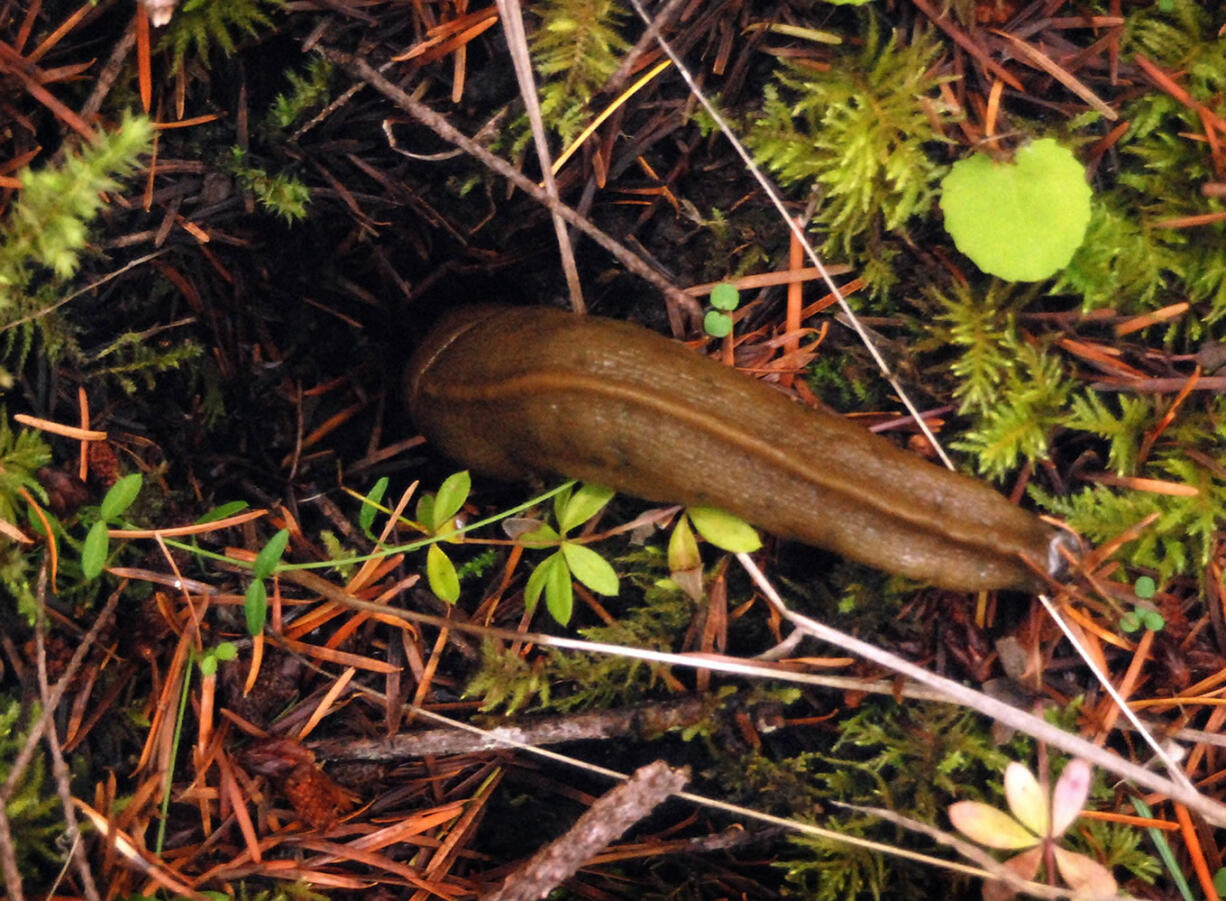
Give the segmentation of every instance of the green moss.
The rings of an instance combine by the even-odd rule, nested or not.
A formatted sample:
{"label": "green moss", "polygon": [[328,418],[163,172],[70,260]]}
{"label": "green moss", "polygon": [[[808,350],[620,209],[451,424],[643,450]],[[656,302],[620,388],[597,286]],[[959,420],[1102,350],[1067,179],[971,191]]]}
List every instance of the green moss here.
{"label": "green moss", "polygon": [[802,186],[820,197],[816,224],[827,232],[826,253],[842,257],[855,256],[880,230],[904,230],[909,219],[929,208],[946,167],[934,158],[927,145],[944,140],[932,122],[947,118],[937,92],[941,80],[930,68],[941,46],[923,33],[905,47],[892,35],[885,39],[875,17],[868,13],[862,48],[837,58],[829,72],[818,73],[786,63],[767,87],[761,111],[753,117],[744,139],[759,162],[776,174],[784,186]]}
{"label": "green moss", "polygon": [[206,63],[211,53],[219,49],[226,57],[234,52],[238,42],[244,35],[253,36],[271,24],[270,12],[280,6],[279,0],[186,0],[175,12],[159,45],[159,49],[170,51],[172,69],[178,69],[190,55]]}
{"label": "green moss", "polygon": [[589,108],[590,98],[601,91],[630,45],[617,30],[628,14],[615,0],[547,0],[533,8],[542,21],[531,36],[530,45],[534,65],[543,80],[539,87],[542,115],[546,123],[567,143],[587,124],[594,112]]}
{"label": "green moss", "polygon": [[[39,877],[52,877],[61,860],[57,842],[65,827],[59,801],[50,785],[46,784],[44,759],[40,753],[36,753],[5,804],[5,811],[15,847],[15,858],[27,892],[34,891]],[[13,699],[0,698],[0,785],[7,780],[16,757],[26,740],[29,721],[39,715],[36,706],[23,715],[20,703]],[[0,887],[4,886],[4,876],[0,871]]]}

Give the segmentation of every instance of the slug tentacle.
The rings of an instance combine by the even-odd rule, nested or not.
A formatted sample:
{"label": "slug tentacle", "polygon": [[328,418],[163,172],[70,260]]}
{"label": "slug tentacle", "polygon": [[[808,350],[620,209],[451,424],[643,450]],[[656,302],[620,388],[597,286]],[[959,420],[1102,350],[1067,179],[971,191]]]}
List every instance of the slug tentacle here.
{"label": "slug tentacle", "polygon": [[485,306],[458,310],[433,329],[409,363],[405,395],[417,428],[445,454],[477,471],[505,479],[554,474],[597,482],[646,500],[721,507],[777,535],[821,547],[884,570],[962,590],[1034,586],[1036,580],[1020,556],[1048,569],[1060,560],[1057,531],[977,480],[944,470],[831,413],[806,408],[768,386],[692,352],[683,345],[632,324],[551,309]]}

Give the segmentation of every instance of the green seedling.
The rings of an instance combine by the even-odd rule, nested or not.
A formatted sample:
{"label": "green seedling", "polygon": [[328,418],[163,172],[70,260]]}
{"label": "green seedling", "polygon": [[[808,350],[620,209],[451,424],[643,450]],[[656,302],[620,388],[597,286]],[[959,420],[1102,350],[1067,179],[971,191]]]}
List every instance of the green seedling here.
{"label": "green seedling", "polygon": [[81,566],[85,580],[93,580],[100,575],[109,556],[110,544],[108,524],[118,521],[136,499],[141,489],[143,479],[140,473],[133,473],[118,480],[108,491],[99,508],[99,518],[89,529],[82,550]]}
{"label": "green seedling", "polygon": [[224,641],[214,647],[205,650],[201,653],[198,663],[202,674],[207,677],[215,675],[218,669],[219,663],[236,659],[237,655],[237,648],[232,642]]}
{"label": "green seedling", "polygon": [[615,596],[619,589],[619,579],[612,566],[596,552],[585,546],[565,537],[568,532],[591,519],[609,502],[615,492],[601,486],[585,484],[576,491],[564,491],[554,497],[554,510],[558,528],[543,524],[520,537],[525,546],[537,548],[556,547],[555,551],[538,564],[530,576],[525,591],[525,605],[531,613],[543,594],[550,613],[559,624],[567,625],[573,612],[573,579],[600,595]]}
{"label": "green seedling", "polygon": [[671,579],[691,597],[698,601],[703,597],[702,566],[695,531],[716,547],[732,553],[753,552],[762,546],[755,529],[737,517],[717,509],[705,507],[690,507],[677,521],[669,540],[668,559]]}
{"label": "green seedling", "polygon": [[[471,489],[471,477],[467,471],[461,471],[450,476],[442,483],[436,495],[423,495],[418,501],[416,515],[419,525],[428,535],[443,541],[455,542],[455,517],[466,501]],[[427,551],[426,572],[430,588],[439,598],[449,603],[455,603],[459,598],[460,584],[455,565],[437,542],[430,545]]]}
{"label": "green seedling", "polygon": [[712,309],[707,312],[704,317],[704,331],[713,337],[722,338],[732,333],[734,322],[730,313],[738,308],[740,302],[739,293],[733,285],[726,283],[722,283],[715,286],[710,293],[709,299]]}
{"label": "green seedling", "polygon": [[1131,612],[1124,614],[1120,621],[1120,629],[1127,633],[1135,632],[1143,628],[1157,632],[1162,630],[1165,625],[1165,620],[1157,611],[1137,604]]}
{"label": "green seedling", "polygon": [[272,575],[280,561],[289,540],[289,529],[280,529],[259,552],[252,566],[252,580],[245,594],[244,612],[248,633],[254,637],[262,632],[266,621],[267,609],[267,592],[264,580]]}
{"label": "green seedling", "polygon": [[984,271],[1010,281],[1035,281],[1051,277],[1066,266],[1084,239],[1090,216],[1091,192],[1083,168],[1072,152],[1050,139],[1040,139],[1018,150],[1014,163],[1001,163],[982,153],[956,163],[942,181],[940,205],[945,217],[945,226],[960,251]]}
{"label": "green seedling", "polygon": [[[1056,871],[1078,897],[1102,897],[1116,894],[1117,886],[1111,872],[1092,858],[1060,847],[1059,841],[1079,815],[1089,795],[1093,770],[1088,762],[1075,757],[1066,765],[1049,798],[1031,771],[1020,763],[1010,762],[1005,772],[1004,789],[1011,815],[982,802],[962,801],[951,805],[948,812],[954,827],[975,842],[992,849],[1022,852],[1004,861],[1004,866],[1023,880],[1034,880],[1044,862],[1054,860]],[[998,901],[1015,896],[1002,884],[985,886],[984,895]]]}

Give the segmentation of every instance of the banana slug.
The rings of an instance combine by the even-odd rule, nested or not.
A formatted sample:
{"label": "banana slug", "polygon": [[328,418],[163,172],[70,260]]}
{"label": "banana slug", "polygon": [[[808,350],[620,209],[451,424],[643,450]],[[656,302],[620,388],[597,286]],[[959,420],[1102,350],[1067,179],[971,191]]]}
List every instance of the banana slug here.
{"label": "banana slug", "polygon": [[635,324],[548,308],[481,305],[454,310],[429,332],[408,363],[405,380],[406,401],[417,428],[444,454],[480,473],[506,480],[554,474],[598,483],[645,500],[719,507],[779,536],[827,549],[877,568],[952,589],[1037,588],[1041,582],[1020,558],[1024,556],[1057,577],[1061,574],[1060,533],[977,480],[943,469],[832,413],[804,407],[774,389]]}

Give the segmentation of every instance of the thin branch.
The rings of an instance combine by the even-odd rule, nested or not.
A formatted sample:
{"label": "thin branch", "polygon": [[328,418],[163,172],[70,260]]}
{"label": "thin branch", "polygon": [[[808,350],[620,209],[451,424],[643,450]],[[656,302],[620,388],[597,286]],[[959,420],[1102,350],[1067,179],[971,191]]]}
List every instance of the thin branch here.
{"label": "thin branch", "polygon": [[[497,6],[532,133],[545,192],[554,205],[560,205],[560,201],[537,91],[535,84],[519,0],[497,0]],[[569,233],[557,209],[551,209],[563,267],[574,312],[581,314],[587,312]]]}
{"label": "thin branch", "polygon": [[1188,805],[1216,824],[1226,826],[1226,805],[1201,795],[1194,787],[1164,778],[1136,764],[1030,714],[974,690],[952,680],[934,674],[896,655],[791,610],[747,553],[738,553],[737,558],[777,612],[794,626],[821,640],[863,657],[947,694],[952,702],[971,707],[1003,723],[1075,756],[1080,756],[1122,777]]}
{"label": "thin branch", "polygon": [[[789,610],[749,556],[739,553],[738,559],[785,618],[815,637],[906,675],[933,692],[933,699],[967,706],[1073,755],[1080,756],[1124,778],[1183,803],[1214,823],[1226,824],[1226,806],[1050,724],[1044,720],[949,679],[934,674],[902,658]],[[416,624],[422,624],[516,642],[526,642],[584,652],[616,655],[635,659],[806,684],[833,686],[838,678],[791,671],[736,659],[670,653],[487,626],[382,605],[359,599],[321,577],[300,569],[280,572],[281,579],[294,582],[343,605]]]}
{"label": "thin branch", "polygon": [[0,807],[10,798],[29,763],[68,686],[72,682],[86,655],[111,617],[126,586],[125,581],[111,595],[77,648],[55,687],[46,698],[40,718],[31,727],[24,746],[13,762],[11,772],[0,792]]}
{"label": "thin branch", "polygon": [[567,832],[536,853],[533,857],[506,879],[498,890],[483,896],[483,901],[535,901],[546,896],[572,875],[590,859],[609,845],[671,795],[681,790],[689,780],[689,769],[673,769],[660,760],[640,768],[627,780],[602,796],[581,816]]}
{"label": "thin branch", "polygon": [[[57,731],[53,726],[45,730],[45,738],[50,752],[53,775],[61,803],[66,825],[65,834],[70,844],[69,856],[81,880],[81,886],[88,901],[102,901],[89,866],[76,817],[70,783],[70,771],[64,759]],[[47,566],[41,567],[38,586],[39,606],[35,626],[36,663],[40,698],[46,708],[51,694],[47,676],[45,638],[46,624],[45,602],[46,598]]]}
{"label": "thin branch", "polygon": [[442,117],[425,105],[415,100],[362,59],[329,48],[319,47],[319,53],[355,78],[365,82],[445,140],[459,147],[479,161],[590,237],[622,263],[624,267],[657,288],[675,309],[685,311],[693,321],[701,320],[701,308],[695,301],[649,266],[645,262],[573,209],[549,197],[546,192],[504,160],[491,153],[461,133]]}

